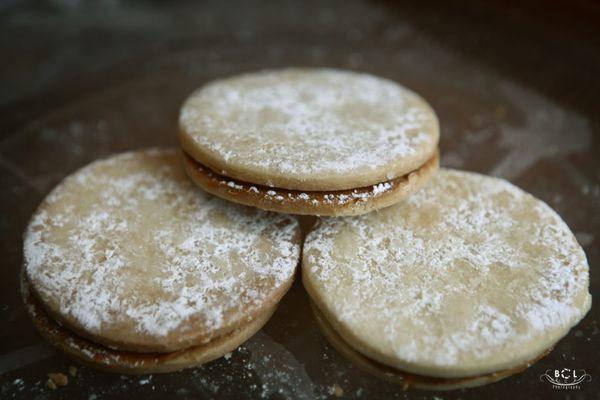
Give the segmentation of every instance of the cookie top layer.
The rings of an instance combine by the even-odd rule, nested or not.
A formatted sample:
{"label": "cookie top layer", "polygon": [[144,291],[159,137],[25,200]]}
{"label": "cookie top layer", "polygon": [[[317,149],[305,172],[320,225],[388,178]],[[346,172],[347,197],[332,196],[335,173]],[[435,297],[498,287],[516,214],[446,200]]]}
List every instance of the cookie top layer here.
{"label": "cookie top layer", "polygon": [[356,349],[369,357],[398,369],[424,375],[447,377],[471,376],[506,369],[524,364],[555,344],[589,310],[591,299],[588,289],[588,266],[584,252],[565,223],[549,206],[504,180],[461,171],[441,170],[429,185],[403,202],[374,214],[342,219],[326,219],[308,235],[303,252],[303,279],[309,294],[341,336]]}
{"label": "cookie top layer", "polygon": [[372,185],[399,177],[416,169],[431,158],[437,146],[439,134],[438,121],[431,107],[419,96],[394,82],[366,74],[327,69],[284,69],[246,74],[212,82],[193,93],[183,105],[180,115],[180,139],[183,149],[200,162],[221,174],[252,183],[288,189],[307,190],[341,190]]}
{"label": "cookie top layer", "polygon": [[68,177],[47,196],[33,216],[25,234],[24,251],[26,274],[35,293],[50,314],[76,332],[106,346],[135,351],[172,351],[208,341],[246,323],[277,303],[292,282],[300,251],[298,222],[290,216],[269,213],[227,203],[196,188],[185,175],[179,164],[179,152],[174,150],[147,150],[123,154],[92,163]]}

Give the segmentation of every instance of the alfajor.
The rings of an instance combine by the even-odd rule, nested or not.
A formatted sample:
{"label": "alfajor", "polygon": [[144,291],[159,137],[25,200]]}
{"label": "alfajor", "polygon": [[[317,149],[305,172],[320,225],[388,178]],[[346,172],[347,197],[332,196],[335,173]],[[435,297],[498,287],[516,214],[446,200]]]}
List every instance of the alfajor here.
{"label": "alfajor", "polygon": [[185,175],[179,164],[180,151],[170,149],[155,149],[122,154],[95,162],[70,175],[48,195],[31,219],[24,238],[23,296],[31,316],[42,336],[81,362],[106,370],[130,373],[168,372],[210,361],[234,349],[262,327],[292,283],[300,252],[300,235],[298,223],[294,218],[227,203],[195,187]]}
{"label": "alfajor", "polygon": [[179,121],[179,140],[184,153],[185,170],[195,183],[210,193],[234,202],[278,212],[313,215],[356,215],[389,206],[415,192],[429,180],[438,168],[439,125],[434,111],[421,97],[394,82],[366,74],[330,69],[299,69],[291,68],[246,74],[214,81],[193,92],[182,106]]}
{"label": "alfajor", "polygon": [[376,213],[356,217],[323,219],[309,234],[304,245],[302,266],[303,282],[313,304],[318,322],[325,335],[340,352],[366,370],[393,381],[416,387],[442,389],[475,386],[495,381],[522,370],[544,355],[584,317],[591,305],[591,296],[588,291],[589,271],[585,254],[566,224],[549,206],[504,180],[455,170],[441,170],[426,187],[403,202]]}

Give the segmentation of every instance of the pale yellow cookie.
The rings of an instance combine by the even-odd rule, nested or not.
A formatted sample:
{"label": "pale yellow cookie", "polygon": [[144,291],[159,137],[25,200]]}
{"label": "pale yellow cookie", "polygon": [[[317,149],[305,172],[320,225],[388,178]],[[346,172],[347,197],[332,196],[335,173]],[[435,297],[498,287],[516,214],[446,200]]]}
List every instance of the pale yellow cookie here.
{"label": "pale yellow cookie", "polygon": [[42,337],[72,358],[81,363],[100,370],[116,373],[131,374],[151,374],[172,372],[192,367],[212,361],[236,349],[258,331],[269,319],[276,307],[267,310],[251,321],[230,332],[215,338],[206,343],[169,353],[139,353],[108,348],[92,342],[74,334],[54,321],[47,314],[39,302],[31,292],[26,278],[23,273],[21,284],[21,290],[28,313],[38,331]]}
{"label": "pale yellow cookie", "polygon": [[270,213],[225,202],[195,187],[180,167],[179,151],[172,149],[131,152],[95,162],[70,175],[50,193],[33,216],[25,234],[24,247],[25,270],[33,291],[48,314],[76,334],[107,347],[136,352],[171,352],[210,342],[248,324],[273,309],[292,283],[300,251],[300,235],[298,223],[294,217]]}
{"label": "pale yellow cookie", "polygon": [[429,185],[403,202],[378,212],[351,218],[323,219],[309,234],[304,244],[302,269],[305,288],[328,322],[344,341],[359,353],[379,363],[414,374],[447,378],[471,377],[518,368],[537,358],[564,336],[589,310],[591,302],[587,261],[584,252],[567,226],[549,206],[504,180],[455,170],[441,170]]}
{"label": "pale yellow cookie", "polygon": [[[430,165],[435,156],[439,137],[438,117],[421,97],[394,82],[367,74],[329,69],[290,68],[245,74],[212,82],[194,92],[182,106],[179,122],[179,138],[183,150],[204,169],[233,184],[245,183],[250,186],[272,188],[273,192],[281,191],[314,192],[335,197],[339,191],[358,191],[378,186],[385,187],[398,179],[407,180],[408,176]],[[245,196],[236,196],[234,201],[284,212],[303,213],[319,211],[317,207],[274,206],[270,200],[247,200]],[[363,200],[369,206],[361,207],[363,213],[387,205],[370,197]],[[325,211],[327,215],[357,214],[361,208],[340,206],[337,212]],[[396,201],[409,193],[396,190],[394,197]],[[197,181],[204,189],[208,186],[205,181]],[[425,182],[428,174],[420,173]]]}
{"label": "pale yellow cookie", "polygon": [[369,358],[355,350],[338,334],[315,304],[310,300],[311,309],[321,331],[331,345],[347,359],[363,370],[391,383],[402,385],[404,389],[411,388],[433,390],[450,390],[480,386],[498,381],[521,372],[548,354],[551,350],[549,349],[541,354],[535,359],[531,360],[525,364],[517,367],[486,374],[466,377],[444,378],[419,375],[399,370]]}

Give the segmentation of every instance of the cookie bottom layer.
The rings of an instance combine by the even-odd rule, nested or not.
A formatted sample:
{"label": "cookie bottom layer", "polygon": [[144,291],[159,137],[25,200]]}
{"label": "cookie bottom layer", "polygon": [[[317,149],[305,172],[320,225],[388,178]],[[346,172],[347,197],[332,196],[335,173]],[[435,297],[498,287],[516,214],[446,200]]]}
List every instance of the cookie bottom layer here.
{"label": "cookie bottom layer", "polygon": [[233,202],[266,210],[285,213],[305,215],[339,216],[346,215],[358,215],[363,214],[392,205],[420,189],[439,168],[439,155],[437,150],[434,155],[418,169],[404,176],[370,186],[352,189],[327,192],[319,191],[307,191],[291,190],[264,186],[237,180],[215,172],[183,152],[183,163],[185,171],[196,184],[209,193]]}
{"label": "cookie bottom layer", "polygon": [[402,385],[404,389],[412,388],[432,390],[450,390],[480,386],[498,381],[523,371],[536,362],[547,355],[552,349],[547,350],[534,359],[521,366],[491,373],[468,377],[456,378],[448,378],[432,377],[408,373],[380,363],[363,355],[351,347],[334,329],[323,314],[314,303],[311,299],[310,305],[318,325],[321,331],[329,343],[340,353],[347,359],[356,365],[361,369],[391,383]]}
{"label": "cookie bottom layer", "polygon": [[76,335],[60,325],[49,317],[30,289],[26,276],[22,272],[21,283],[21,290],[23,299],[29,314],[37,330],[43,338],[75,360],[90,367],[108,372],[128,374],[149,374],[173,372],[206,363],[219,358],[237,348],[251,337],[264,326],[275,310],[277,306],[266,311],[250,322],[232,332],[216,338],[205,344],[196,346],[171,353],[138,353],[107,348]]}

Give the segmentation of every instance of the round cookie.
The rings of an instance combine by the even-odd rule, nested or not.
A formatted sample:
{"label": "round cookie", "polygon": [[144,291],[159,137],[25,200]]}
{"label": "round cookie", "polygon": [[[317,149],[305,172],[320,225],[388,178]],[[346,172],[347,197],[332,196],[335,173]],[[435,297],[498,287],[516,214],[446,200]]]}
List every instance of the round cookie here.
{"label": "round cookie", "polygon": [[441,170],[425,188],[401,203],[374,214],[342,219],[325,218],[309,234],[305,242],[302,268],[304,285],[311,298],[331,326],[350,347],[371,360],[398,370],[425,376],[448,378],[471,377],[518,368],[537,358],[564,336],[590,310],[591,298],[588,289],[588,267],[585,254],[566,225],[550,207],[504,180],[461,171]]}
{"label": "round cookie", "polygon": [[[417,171],[435,158],[439,135],[438,119],[430,106],[419,96],[394,82],[366,74],[330,69],[307,69],[291,68],[286,69],[245,74],[212,82],[194,92],[186,101],[181,110],[179,122],[179,137],[182,148],[204,170],[221,176],[236,185],[243,182],[255,187],[259,186],[302,193],[319,192],[335,196],[337,191],[351,191],[387,183]],[[245,196],[238,196],[236,201],[247,204]],[[203,187],[207,187],[202,180],[195,179]]]}
{"label": "round cookie", "polygon": [[24,245],[25,271],[33,293],[50,317],[80,336],[106,347],[135,352],[172,352],[207,343],[243,327],[273,309],[292,283],[300,251],[300,236],[298,223],[294,218],[230,204],[197,189],[185,175],[179,164],[179,151],[172,149],[131,152],[94,162],[68,177],[47,196],[32,218],[25,234]]}
{"label": "round cookie", "polygon": [[177,371],[209,362],[218,358],[234,350],[256,333],[269,319],[274,311],[276,306],[260,315],[255,319],[244,325],[222,336],[216,338],[207,343],[170,353],[139,353],[108,348],[94,343],[70,332],[49,317],[31,291],[26,276],[22,273],[21,286],[21,292],[28,312],[35,326],[42,337],[72,358],[81,363],[100,370],[116,373],[131,374],[146,374],[165,373]]}

